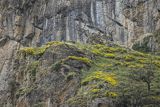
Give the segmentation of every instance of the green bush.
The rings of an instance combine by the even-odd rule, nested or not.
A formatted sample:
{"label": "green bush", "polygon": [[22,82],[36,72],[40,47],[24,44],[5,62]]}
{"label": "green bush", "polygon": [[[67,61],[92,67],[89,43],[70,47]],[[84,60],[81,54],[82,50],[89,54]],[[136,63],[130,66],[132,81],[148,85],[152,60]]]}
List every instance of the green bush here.
{"label": "green bush", "polygon": [[52,69],[56,71],[57,71],[61,68],[62,62],[63,61],[59,61],[57,62],[52,65]]}
{"label": "green bush", "polygon": [[111,58],[115,58],[117,56],[115,54],[109,53],[104,55],[106,56],[104,57]]}
{"label": "green bush", "polygon": [[133,61],[137,59],[132,55],[126,55],[125,57],[124,55],[124,60],[127,61]]}
{"label": "green bush", "polygon": [[77,60],[90,65],[92,63],[92,59],[91,61],[90,59],[86,57],[81,57],[73,56],[69,56],[64,60],[69,60],[69,59],[73,60]]}
{"label": "green bush", "polygon": [[90,73],[87,77],[82,80],[82,84],[86,84],[91,81],[95,80],[100,81],[98,80],[106,82],[112,85],[116,85],[117,83],[116,78],[115,80],[115,75],[113,74],[101,71],[98,71]]}
{"label": "green bush", "polygon": [[29,47],[21,48],[20,51],[21,53],[29,55],[36,55],[34,56],[39,55],[43,55],[46,50],[47,49],[51,46],[53,45],[56,46],[64,44],[63,42],[55,41],[51,42],[45,43],[47,44],[40,47]]}

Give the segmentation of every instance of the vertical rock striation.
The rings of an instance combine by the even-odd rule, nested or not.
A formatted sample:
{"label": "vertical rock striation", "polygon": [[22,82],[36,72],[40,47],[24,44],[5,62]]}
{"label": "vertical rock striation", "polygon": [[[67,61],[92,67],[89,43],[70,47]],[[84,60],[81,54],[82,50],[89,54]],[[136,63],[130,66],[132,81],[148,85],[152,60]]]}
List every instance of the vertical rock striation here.
{"label": "vertical rock striation", "polygon": [[25,1],[21,0],[20,1],[14,0],[15,1],[9,0],[2,0],[1,3],[0,23],[1,27],[1,36],[5,36],[7,35],[11,38],[26,45],[33,45],[42,44],[48,41],[56,40],[65,41],[74,41],[87,42],[87,36],[94,34],[100,35],[111,36],[114,41],[119,44],[126,45],[130,46],[134,41],[142,35],[148,33],[152,33],[156,30],[160,29],[159,22],[160,24],[160,18],[159,12],[160,4],[158,0],[97,0],[59,0],[61,1],[53,0],[29,0]]}

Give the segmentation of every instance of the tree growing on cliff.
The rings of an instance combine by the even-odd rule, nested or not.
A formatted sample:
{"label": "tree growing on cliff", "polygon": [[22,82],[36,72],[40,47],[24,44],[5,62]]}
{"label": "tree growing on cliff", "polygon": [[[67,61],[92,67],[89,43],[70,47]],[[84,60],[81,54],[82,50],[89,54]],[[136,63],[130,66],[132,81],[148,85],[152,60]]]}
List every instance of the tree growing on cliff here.
{"label": "tree growing on cliff", "polygon": [[119,95],[118,101],[121,106],[119,107],[134,107],[150,105],[150,104],[153,105],[157,104],[155,103],[156,101],[159,105],[160,104],[160,100],[156,97],[160,95],[160,93],[158,90],[157,92],[159,85],[158,86],[160,77],[159,79],[160,72],[158,71],[157,70],[153,60],[152,57],[146,62],[145,62],[144,66],[140,68],[131,68],[120,77],[122,78],[118,87]]}

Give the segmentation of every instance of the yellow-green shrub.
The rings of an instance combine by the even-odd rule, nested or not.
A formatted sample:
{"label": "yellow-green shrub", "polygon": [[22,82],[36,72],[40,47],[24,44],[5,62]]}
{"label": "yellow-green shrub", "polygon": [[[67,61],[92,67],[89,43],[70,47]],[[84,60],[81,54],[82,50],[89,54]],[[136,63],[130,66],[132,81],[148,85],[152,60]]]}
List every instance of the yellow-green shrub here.
{"label": "yellow-green shrub", "polygon": [[106,91],[105,93],[106,97],[117,97],[118,95],[118,94],[114,92]]}
{"label": "yellow-green shrub", "polygon": [[95,71],[97,72],[93,72],[87,76],[87,77],[82,80],[82,84],[85,84],[94,80],[100,81],[98,80],[106,82],[112,85],[116,85],[117,84],[117,80],[115,79],[115,75],[113,74],[101,71]]}
{"label": "yellow-green shrub", "polygon": [[104,56],[104,52],[103,54],[99,49],[92,49],[91,51],[92,53],[97,55]]}
{"label": "yellow-green shrub", "polygon": [[43,47],[29,47],[21,48],[20,51],[21,52],[28,55],[42,55],[46,50],[47,49],[51,46],[53,45],[57,45],[55,46],[65,44],[63,42],[55,41],[52,42],[45,43],[47,44],[42,46]]}
{"label": "yellow-green shrub", "polygon": [[121,66],[125,65],[123,62],[117,61],[113,63],[115,64],[113,65],[117,66]]}
{"label": "yellow-green shrub", "polygon": [[153,62],[156,66],[160,68],[160,61],[153,61]]}
{"label": "yellow-green shrub", "polygon": [[72,59],[73,60],[77,60],[83,62],[87,64],[91,64],[92,62],[89,58],[85,57],[72,56],[68,56],[65,60]]}
{"label": "yellow-green shrub", "polygon": [[141,58],[137,60],[138,63],[145,64],[150,63],[149,59],[145,58]]}
{"label": "yellow-green shrub", "polygon": [[145,66],[142,64],[131,64],[127,66],[130,68],[143,68]]}
{"label": "yellow-green shrub", "polygon": [[33,47],[27,47],[20,49],[20,53],[21,52],[28,55],[42,55],[48,47],[47,45],[44,46],[35,48]]}
{"label": "yellow-green shrub", "polygon": [[34,48],[30,47],[26,48],[24,48],[20,49],[21,52],[32,55],[34,54]]}
{"label": "yellow-green shrub", "polygon": [[124,55],[124,60],[127,61],[134,61],[135,59],[135,57],[131,55],[126,55],[125,57]]}
{"label": "yellow-green shrub", "polygon": [[65,43],[58,41],[50,41],[52,42],[48,42],[45,44],[50,46],[53,45],[61,45]]}
{"label": "yellow-green shrub", "polygon": [[130,53],[132,54],[132,55],[140,57],[147,57],[149,55],[139,52],[135,51]]}
{"label": "yellow-green shrub", "polygon": [[101,89],[93,88],[95,89],[89,90],[91,91],[89,92],[96,93],[100,92]]}
{"label": "yellow-green shrub", "polygon": [[117,56],[115,54],[109,53],[104,55],[106,56],[104,57],[111,58],[115,58]]}

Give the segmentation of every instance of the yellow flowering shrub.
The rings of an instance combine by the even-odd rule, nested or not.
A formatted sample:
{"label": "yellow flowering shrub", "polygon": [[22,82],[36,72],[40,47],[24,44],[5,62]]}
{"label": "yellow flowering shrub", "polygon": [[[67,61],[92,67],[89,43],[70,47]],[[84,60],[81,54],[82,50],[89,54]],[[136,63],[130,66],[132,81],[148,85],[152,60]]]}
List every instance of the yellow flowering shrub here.
{"label": "yellow flowering shrub", "polygon": [[20,53],[21,52],[25,54],[32,55],[42,55],[46,50],[47,49],[51,46],[53,45],[57,45],[55,46],[59,45],[64,44],[63,42],[55,41],[51,42],[49,42],[44,45],[41,47],[27,47],[20,49]]}
{"label": "yellow flowering shrub", "polygon": [[127,66],[130,68],[143,68],[145,66],[142,64],[131,64]]}
{"label": "yellow flowering shrub", "polygon": [[98,49],[93,49],[90,51],[94,54],[102,56],[105,55]]}
{"label": "yellow flowering shrub", "polygon": [[28,47],[20,49],[20,52],[30,55],[42,55],[48,47],[44,46],[35,48],[31,47]]}
{"label": "yellow flowering shrub", "polygon": [[117,97],[118,95],[118,94],[114,92],[106,91],[105,94],[107,97]]}
{"label": "yellow flowering shrub", "polygon": [[105,54],[109,54],[114,53],[116,52],[121,53],[127,52],[127,50],[123,48],[119,47],[110,47],[105,45],[97,44],[98,45],[93,45],[92,50],[91,48],[91,52],[97,55],[106,56],[108,56]]}
{"label": "yellow flowering shrub", "polygon": [[92,62],[89,58],[85,57],[81,57],[73,56],[69,56],[64,60],[72,59],[73,60],[77,60],[83,62],[87,64],[91,64]]}
{"label": "yellow flowering shrub", "polygon": [[124,55],[124,60],[127,61],[134,61],[135,59],[136,58],[132,55],[126,55],[125,57]]}
{"label": "yellow flowering shrub", "polygon": [[90,92],[95,93],[101,92],[99,91],[102,89],[98,89],[94,88],[95,89],[90,90]]}
{"label": "yellow flowering shrub", "polygon": [[117,80],[115,79],[115,75],[113,74],[101,71],[95,71],[97,72],[93,72],[85,78],[82,82],[82,84],[85,84],[89,82],[94,80],[98,80],[106,82],[112,85],[116,85],[117,84]]}
{"label": "yellow flowering shrub", "polygon": [[109,53],[104,55],[106,56],[104,57],[111,58],[115,58],[117,56],[115,54]]}

